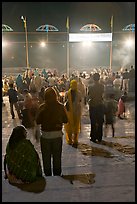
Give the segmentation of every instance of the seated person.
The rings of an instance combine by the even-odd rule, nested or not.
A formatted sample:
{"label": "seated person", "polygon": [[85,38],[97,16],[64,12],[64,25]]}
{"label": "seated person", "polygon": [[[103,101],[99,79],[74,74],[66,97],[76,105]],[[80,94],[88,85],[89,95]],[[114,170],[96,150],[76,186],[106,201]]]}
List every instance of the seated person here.
{"label": "seated person", "polygon": [[29,184],[38,181],[38,180],[43,178],[42,175],[42,170],[40,160],[38,154],[35,149],[30,140],[26,139],[27,135],[27,131],[23,125],[19,125],[13,129],[12,133],[9,139],[6,149],[6,154],[4,158],[4,163],[5,179],[8,179],[10,184]]}

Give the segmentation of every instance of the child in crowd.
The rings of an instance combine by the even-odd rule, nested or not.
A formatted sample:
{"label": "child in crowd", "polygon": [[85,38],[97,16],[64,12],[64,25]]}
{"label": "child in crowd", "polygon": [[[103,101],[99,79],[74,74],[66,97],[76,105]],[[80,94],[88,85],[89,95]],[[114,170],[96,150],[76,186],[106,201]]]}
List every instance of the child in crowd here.
{"label": "child in crowd", "polygon": [[105,127],[104,136],[107,136],[108,125],[111,125],[112,131],[112,135],[114,138],[115,131],[114,124],[116,121],[116,115],[118,107],[117,106],[117,102],[114,98],[114,94],[110,94],[108,97],[108,98],[105,102]]}
{"label": "child in crowd", "polygon": [[[125,107],[125,102],[127,97],[127,93],[125,91],[124,93],[120,98],[118,102],[118,118],[120,119],[124,119],[125,117],[125,110],[126,112]],[[124,117],[124,118],[120,116],[123,115]]]}

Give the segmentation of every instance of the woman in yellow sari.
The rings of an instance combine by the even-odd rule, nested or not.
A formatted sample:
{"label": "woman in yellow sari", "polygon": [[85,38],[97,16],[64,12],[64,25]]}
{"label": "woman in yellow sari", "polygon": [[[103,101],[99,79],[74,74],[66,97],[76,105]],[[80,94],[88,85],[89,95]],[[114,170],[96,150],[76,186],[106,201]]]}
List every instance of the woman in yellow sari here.
{"label": "woman in yellow sari", "polygon": [[67,143],[75,147],[77,147],[78,143],[78,136],[80,131],[81,117],[81,95],[77,88],[77,82],[76,80],[72,80],[70,83],[70,88],[66,94],[66,98],[67,100],[66,104],[66,108],[68,119],[68,123],[64,125],[64,126],[66,133],[66,139]]}

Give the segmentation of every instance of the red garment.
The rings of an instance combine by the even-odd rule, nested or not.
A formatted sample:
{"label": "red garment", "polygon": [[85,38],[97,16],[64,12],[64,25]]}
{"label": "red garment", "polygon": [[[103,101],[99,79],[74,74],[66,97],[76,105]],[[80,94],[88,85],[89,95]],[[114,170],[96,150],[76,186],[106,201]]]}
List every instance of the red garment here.
{"label": "red garment", "polygon": [[125,104],[121,98],[120,97],[118,104],[118,115],[120,115],[124,113],[125,111]]}

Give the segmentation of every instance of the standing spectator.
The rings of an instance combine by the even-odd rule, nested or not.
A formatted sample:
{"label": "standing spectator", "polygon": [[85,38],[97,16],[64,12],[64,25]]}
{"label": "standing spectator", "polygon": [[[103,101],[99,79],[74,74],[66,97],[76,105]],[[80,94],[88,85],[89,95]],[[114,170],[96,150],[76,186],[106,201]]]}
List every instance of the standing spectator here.
{"label": "standing spectator", "polygon": [[3,86],[3,95],[6,96],[7,96],[8,91],[9,87],[9,85],[7,81],[5,79]]}
{"label": "standing spectator", "polygon": [[47,73],[45,68],[42,69],[42,74],[41,72],[42,76],[44,76],[45,79],[47,79]]}
{"label": "standing spectator", "polygon": [[14,108],[13,110],[14,106],[16,110],[18,115],[19,119],[21,119],[21,115],[18,102],[18,94],[16,90],[15,89],[14,87],[13,89],[13,84],[9,84],[9,88],[10,87],[8,91],[9,100],[10,106],[10,112],[13,120],[15,117]]}
{"label": "standing spectator", "polygon": [[39,76],[38,68],[35,68],[34,71],[34,76]]}
{"label": "standing spectator", "polygon": [[78,81],[78,90],[80,91],[82,99],[81,105],[82,107],[82,111],[83,109],[86,104],[86,87],[84,83],[83,83],[81,78],[79,76]]}
{"label": "standing spectator", "polygon": [[127,93],[128,93],[128,86],[129,78],[129,74],[127,70],[126,68],[122,75],[123,81],[123,85],[122,90]]}
{"label": "standing spectator", "polygon": [[[29,90],[24,90],[24,101],[22,102],[23,106],[22,115],[22,126],[23,124],[26,128],[30,129],[29,133],[32,132],[30,133],[32,134],[28,134],[30,138],[32,141],[32,143],[34,138],[37,142],[38,141],[38,137],[37,136],[38,132],[36,131],[38,131],[36,123],[36,116],[38,109],[39,105],[38,104],[34,99],[33,101],[32,95],[27,91]],[[33,139],[32,137],[33,135]]]}
{"label": "standing spectator", "polygon": [[23,78],[22,86],[22,90],[26,90],[25,89],[29,90],[27,82],[25,78]]}
{"label": "standing spectator", "polygon": [[96,142],[96,138],[100,143],[102,140],[103,131],[104,113],[103,95],[104,93],[104,85],[99,82],[100,77],[99,73],[95,73],[93,76],[94,84],[88,87],[88,91],[89,107],[89,111],[91,126],[90,139],[92,142]]}
{"label": "standing spectator", "polygon": [[68,121],[64,106],[64,105],[60,103],[57,99],[57,95],[55,89],[51,87],[50,87],[45,90],[45,103],[40,106],[39,109],[36,119],[36,121],[39,126],[40,123],[42,134],[40,140],[42,156],[43,162],[44,172],[46,176],[52,176],[51,160],[52,162],[53,160],[53,175],[56,176],[60,176],[62,172],[61,162],[62,146],[62,134],[63,136],[62,129],[63,123],[65,123]]}
{"label": "standing spectator", "polygon": [[35,81],[35,77],[33,73],[32,76],[32,77],[30,81],[30,87],[29,88],[30,92],[36,92],[37,91],[36,88]]}
{"label": "standing spectator", "polygon": [[20,90],[22,93],[22,89],[23,87],[22,88],[23,84],[23,80],[21,74],[18,74],[17,78],[16,79],[17,90]]}
{"label": "standing spectator", "polygon": [[127,95],[126,91],[120,98],[118,102],[118,118],[121,119],[125,119],[122,117],[120,116],[123,115],[125,117],[126,108],[125,107],[125,103]]}
{"label": "standing spectator", "polygon": [[42,79],[41,78],[40,74],[34,77],[36,78],[34,79],[35,83],[36,91],[39,92],[41,88]]}
{"label": "standing spectator", "polygon": [[40,92],[38,93],[39,103],[40,104],[44,103],[45,99],[45,87],[42,87]]}
{"label": "standing spectator", "polygon": [[135,90],[135,70],[133,66],[132,64],[129,72],[129,91],[134,92]]}
{"label": "standing spectator", "polygon": [[47,79],[43,77],[41,77],[41,87],[43,87],[47,88],[49,85]]}
{"label": "standing spectator", "polygon": [[11,74],[9,77],[8,83],[11,84],[15,85],[14,84],[14,78]]}
{"label": "standing spectator", "polygon": [[116,72],[115,78],[113,82],[114,87],[116,90],[120,90],[121,83],[121,79],[119,74],[120,73]]}
{"label": "standing spectator", "polygon": [[27,88],[29,91],[30,87],[30,82],[31,80],[29,76],[28,71],[25,76],[25,80],[27,84]]}
{"label": "standing spectator", "polygon": [[77,147],[78,143],[78,136],[80,131],[81,119],[81,95],[79,91],[78,90],[77,86],[77,82],[76,80],[72,80],[70,83],[70,88],[66,94],[66,99],[67,101],[66,106],[68,118],[68,122],[69,123],[65,124],[66,138],[67,143],[71,145],[71,144],[75,147]]}
{"label": "standing spectator", "polygon": [[55,86],[56,80],[55,82],[55,78],[52,73],[48,78],[47,80],[49,83],[50,88],[51,87]]}
{"label": "standing spectator", "polygon": [[114,137],[115,130],[114,125],[114,124],[116,121],[116,114],[118,109],[117,104],[117,102],[114,98],[114,94],[110,94],[104,103],[105,107],[105,129],[104,134],[105,132],[104,136],[107,136],[108,125],[111,125],[112,131],[112,136]]}

